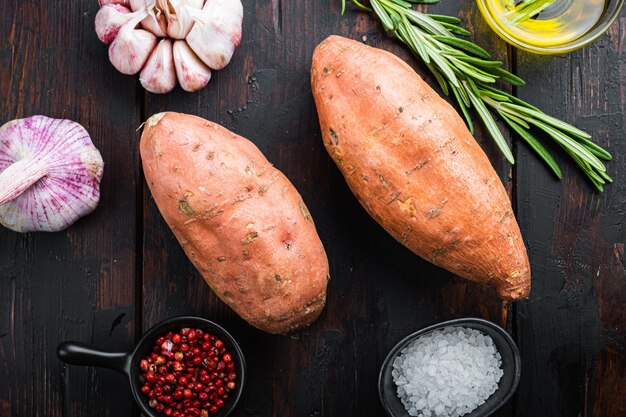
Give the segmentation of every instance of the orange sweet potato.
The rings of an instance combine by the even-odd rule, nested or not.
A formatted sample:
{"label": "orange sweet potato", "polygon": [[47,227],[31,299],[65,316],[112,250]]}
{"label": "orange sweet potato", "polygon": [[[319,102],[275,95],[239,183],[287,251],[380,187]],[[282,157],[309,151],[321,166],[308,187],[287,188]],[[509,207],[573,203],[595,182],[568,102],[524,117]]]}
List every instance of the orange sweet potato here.
{"label": "orange sweet potato", "polygon": [[325,304],[329,267],[327,258],[310,214],[296,189],[280,171],[273,167],[253,143],[216,124],[195,116],[168,112],[152,116],[145,124],[140,146],[141,155],[146,180],[156,204],[189,258],[216,294],[250,324],[270,333],[284,333],[309,324],[319,316]]}
{"label": "orange sweet potato", "polygon": [[527,297],[530,289],[530,269],[525,247],[506,192],[488,159],[453,108],[432,89],[404,61],[389,53],[342,37],[330,36],[315,49],[311,71],[312,85],[325,147],[345,177],[350,188],[370,215],[396,239],[419,256],[464,278],[495,286],[503,299],[514,300]]}

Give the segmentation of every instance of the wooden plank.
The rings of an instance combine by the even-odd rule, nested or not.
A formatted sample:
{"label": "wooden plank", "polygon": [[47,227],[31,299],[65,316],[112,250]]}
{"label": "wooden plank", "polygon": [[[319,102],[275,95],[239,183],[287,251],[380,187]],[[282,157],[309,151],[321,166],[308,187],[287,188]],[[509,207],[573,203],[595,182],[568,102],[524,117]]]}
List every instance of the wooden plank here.
{"label": "wooden plank", "polygon": [[129,349],[134,337],[134,294],[136,197],[135,143],[132,136],[139,121],[135,78],[119,75],[108,62],[107,48],[98,41],[93,29],[93,21],[98,5],[96,1],[46,2],[35,0],[11,0],[0,2],[0,124],[16,118],[39,114],[76,120],[87,128],[105,160],[101,202],[96,211],[66,231],[52,234],[19,234],[0,229],[0,416],[73,416],[131,416],[132,402],[125,378],[110,371],[63,366],[56,356],[57,343],[70,338],[113,349]]}
{"label": "wooden plank", "polygon": [[529,100],[547,112],[575,124],[592,134],[595,141],[609,149],[615,159],[608,164],[609,174],[617,180],[601,194],[594,192],[580,173],[560,152],[555,151],[564,170],[565,180],[560,184],[550,175],[541,162],[525,148],[521,148],[518,156],[517,199],[523,233],[530,250],[534,287],[529,301],[517,305],[517,322],[519,346],[523,356],[523,370],[519,396],[519,416],[547,415],[625,416],[626,408],[622,400],[626,387],[626,357],[624,353],[626,334],[623,300],[626,295],[626,273],[623,265],[624,229],[624,156],[626,69],[624,62],[624,41],[626,26],[623,18],[608,33],[592,45],[570,55],[551,57],[539,57],[519,52],[518,73],[529,82],[519,90],[520,97]]}
{"label": "wooden plank", "polygon": [[[289,337],[269,336],[248,326],[213,295],[189,262],[146,191],[146,218],[144,230],[143,315],[146,327],[168,317],[181,314],[198,314],[223,324],[237,337],[246,353],[250,370],[250,380],[236,416],[378,416],[382,414],[376,384],[380,364],[393,344],[408,333],[438,321],[465,316],[480,316],[505,324],[507,310],[492,290],[462,281],[416,257],[385,233],[365,212],[351,193],[321,144],[316,113],[310,91],[309,71],[312,52],[318,42],[333,33],[359,39],[394,52],[411,63],[416,64],[404,48],[384,36],[372,18],[351,8],[341,18],[339,1],[326,2],[266,0],[245,3],[244,39],[231,64],[223,71],[216,73],[208,88],[196,94],[188,94],[178,90],[167,96],[149,96],[146,109],[149,115],[168,110],[191,113],[219,122],[256,143],[271,161],[288,176],[299,190],[312,213],[331,262],[331,278],[327,306],[320,319],[309,328]],[[433,10],[467,17],[484,45],[506,60],[506,47],[483,24],[471,4],[445,1]],[[506,183],[510,188],[510,168],[503,162],[490,139],[482,139],[483,143]],[[424,68],[415,67],[431,81]],[[487,137],[481,129],[478,137]],[[499,415],[511,415],[508,409]]]}
{"label": "wooden plank", "polygon": [[[442,306],[448,306],[450,310],[449,318],[462,317],[467,314],[490,320],[506,328],[511,332],[509,314],[510,304],[501,301],[493,289],[459,279],[452,279],[447,286],[450,290],[445,292],[445,298],[441,300]],[[494,35],[484,20],[475,4],[471,2],[452,5],[443,3],[437,7],[431,7],[434,13],[447,14],[460,17],[463,21],[462,26],[472,32],[471,40],[491,53],[494,59],[505,63],[505,67],[510,69],[510,58],[507,44],[498,37]],[[474,136],[489,158],[507,191],[511,196],[513,189],[512,177],[513,171],[511,164],[505,159],[479,118],[475,113],[473,119],[475,130]],[[506,126],[502,123],[497,123],[509,146],[514,150],[514,145]],[[508,92],[512,92],[510,86],[499,82],[496,86]],[[435,85],[435,81],[431,79],[431,85]],[[453,275],[446,272],[447,277]],[[455,102],[455,109],[459,110]]]}

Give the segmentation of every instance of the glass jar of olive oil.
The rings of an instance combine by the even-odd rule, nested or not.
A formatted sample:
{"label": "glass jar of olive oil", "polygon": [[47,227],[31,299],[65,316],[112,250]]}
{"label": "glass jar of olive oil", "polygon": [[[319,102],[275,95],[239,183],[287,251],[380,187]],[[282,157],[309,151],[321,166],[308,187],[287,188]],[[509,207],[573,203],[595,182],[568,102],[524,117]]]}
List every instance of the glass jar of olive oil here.
{"label": "glass jar of olive oil", "polygon": [[624,0],[556,0],[549,2],[544,1],[546,7],[537,14],[522,20],[517,19],[515,8],[520,6],[521,0],[477,0],[479,8],[492,29],[504,39],[515,46],[537,53],[547,54],[568,52],[581,47],[593,41],[608,29],[620,12]]}

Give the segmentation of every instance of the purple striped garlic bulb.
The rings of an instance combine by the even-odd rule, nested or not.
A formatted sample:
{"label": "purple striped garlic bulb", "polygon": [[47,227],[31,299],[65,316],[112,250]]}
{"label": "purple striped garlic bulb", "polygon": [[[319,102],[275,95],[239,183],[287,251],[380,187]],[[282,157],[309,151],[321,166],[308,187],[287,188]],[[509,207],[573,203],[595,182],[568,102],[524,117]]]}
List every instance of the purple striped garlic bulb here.
{"label": "purple striped garlic bulb", "polygon": [[140,74],[141,84],[147,91],[160,94],[172,91],[178,82],[184,90],[191,92],[198,91],[207,85],[211,77],[211,71],[223,69],[230,61],[242,37],[243,7],[240,0],[99,0],[101,8],[95,17],[95,29],[100,40],[109,46],[109,58],[117,70],[125,74]]}
{"label": "purple striped garlic bulb", "polygon": [[68,120],[54,119],[43,116],[33,116],[25,119],[13,120],[0,127],[0,224],[12,230],[19,232],[41,231],[52,232],[63,230],[80,218],[92,212],[98,204],[100,195],[99,186],[103,171],[103,159],[93,144],[87,131],[78,123]]}

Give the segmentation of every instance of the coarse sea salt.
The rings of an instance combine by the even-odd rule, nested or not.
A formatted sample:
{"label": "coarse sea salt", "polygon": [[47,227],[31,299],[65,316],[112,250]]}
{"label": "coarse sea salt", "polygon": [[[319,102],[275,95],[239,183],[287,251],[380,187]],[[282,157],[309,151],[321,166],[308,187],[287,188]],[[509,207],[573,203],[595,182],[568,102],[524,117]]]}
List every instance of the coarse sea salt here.
{"label": "coarse sea salt", "polygon": [[474,329],[459,327],[449,327],[433,331],[418,338],[403,349],[393,363],[392,377],[397,387],[397,394],[410,416],[423,417],[459,417],[471,412],[486,401],[498,389],[498,383],[503,375],[501,357],[491,337]]}

